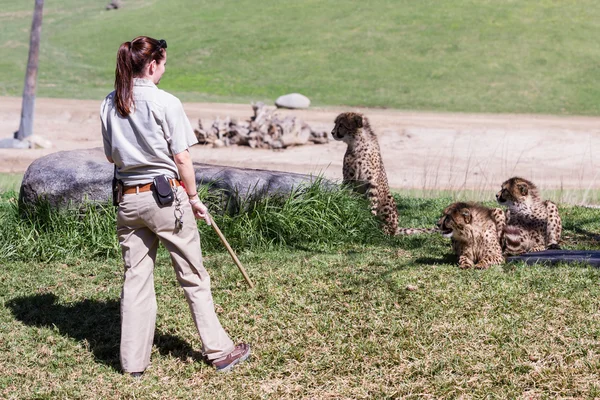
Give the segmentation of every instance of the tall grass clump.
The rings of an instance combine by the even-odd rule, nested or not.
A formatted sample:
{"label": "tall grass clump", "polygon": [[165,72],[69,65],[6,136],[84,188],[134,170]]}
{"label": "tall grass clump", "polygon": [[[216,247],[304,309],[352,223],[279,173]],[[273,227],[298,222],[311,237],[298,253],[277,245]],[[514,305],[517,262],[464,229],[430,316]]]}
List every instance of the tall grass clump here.
{"label": "tall grass clump", "polygon": [[[382,239],[376,218],[370,214],[366,200],[347,191],[336,188],[325,188],[319,181],[295,190],[291,193],[245,201],[239,204],[235,213],[225,212],[227,205],[222,206],[222,193],[209,191],[205,188],[200,191],[214,218],[232,246],[239,250],[249,249],[254,250],[282,247],[297,248],[320,248],[354,242],[374,242]],[[0,200],[0,217],[4,223],[0,226],[0,261],[29,261],[34,260],[43,262],[73,259],[102,259],[119,257],[120,253],[116,233],[116,209],[107,203],[101,204],[85,204],[78,207],[59,210],[43,201],[20,211],[15,192],[11,195],[5,193]],[[197,224],[201,232],[202,245],[205,250],[223,250],[217,235],[201,221]]]}
{"label": "tall grass clump", "polygon": [[0,261],[29,261],[34,260],[44,262],[74,259],[88,259],[116,257],[119,253],[118,243],[116,242],[115,209],[107,204],[87,204],[77,209],[58,210],[47,202],[41,200],[36,204],[26,209],[20,209],[16,197],[10,197],[6,200],[6,194],[0,204],[0,219],[5,222],[0,226]]}
{"label": "tall grass clump", "polygon": [[[370,213],[367,201],[363,198],[343,189],[329,187],[319,180],[311,184],[297,188],[290,193],[257,198],[250,196],[234,207],[238,211],[234,213],[225,212],[229,205],[213,210],[215,220],[231,244],[238,248],[260,249],[277,247],[304,248],[320,248],[355,242],[372,242],[382,239],[377,219]],[[205,224],[200,224],[203,246],[208,249],[221,248],[218,239]],[[220,204],[214,198],[216,192],[209,192],[206,188],[199,193],[206,204]]]}

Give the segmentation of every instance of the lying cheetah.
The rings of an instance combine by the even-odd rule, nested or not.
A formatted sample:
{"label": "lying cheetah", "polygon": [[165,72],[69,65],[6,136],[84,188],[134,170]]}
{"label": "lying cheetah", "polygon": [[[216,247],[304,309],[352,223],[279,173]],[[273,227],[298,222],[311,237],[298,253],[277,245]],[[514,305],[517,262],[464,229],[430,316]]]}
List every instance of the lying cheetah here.
{"label": "lying cheetah", "polygon": [[360,113],[346,112],[337,116],[332,134],[335,140],[342,141],[348,145],[343,162],[343,183],[349,185],[358,193],[366,194],[370,202],[372,213],[379,216],[384,224],[383,231],[390,236],[396,234],[398,229],[398,215],[395,201],[390,191],[386,174],[380,153],[380,149],[377,138],[370,126],[368,119]]}
{"label": "lying cheetah", "polygon": [[549,201],[543,201],[540,197],[537,187],[531,182],[523,178],[513,177],[503,183],[501,189],[496,196],[498,203],[508,207],[506,227],[504,233],[503,243],[505,254],[515,255],[527,252],[532,252],[550,249],[558,249],[562,230],[562,225],[557,206]]}
{"label": "lying cheetah", "polygon": [[500,238],[505,222],[504,212],[498,208],[492,209],[471,203],[456,202],[452,204],[445,209],[437,224],[443,236],[451,238],[453,250],[459,259],[459,267],[463,269],[473,268],[485,269],[493,265],[502,264],[504,260],[500,243]]}

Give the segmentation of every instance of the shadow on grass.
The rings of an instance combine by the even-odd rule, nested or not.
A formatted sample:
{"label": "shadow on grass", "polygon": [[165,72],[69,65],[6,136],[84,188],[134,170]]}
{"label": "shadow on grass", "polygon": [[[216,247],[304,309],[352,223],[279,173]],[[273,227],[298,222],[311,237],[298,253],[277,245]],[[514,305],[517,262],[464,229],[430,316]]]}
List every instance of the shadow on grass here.
{"label": "shadow on grass", "polygon": [[580,247],[584,246],[588,247],[597,248],[600,244],[600,234],[580,227],[597,222],[597,218],[593,217],[585,220],[571,221],[567,221],[563,222],[563,238],[564,244],[571,244]]}
{"label": "shadow on grass", "polygon": [[438,257],[420,257],[415,259],[414,262],[415,264],[424,265],[453,264],[457,264],[458,260],[456,255],[452,253],[448,253]]}
{"label": "shadow on grass", "polygon": [[[56,327],[61,334],[85,343],[98,361],[109,366],[117,371],[121,371],[119,357],[120,333],[120,308],[118,300],[99,301],[95,300],[86,300],[68,305],[57,304],[58,297],[51,293],[13,298],[6,302],[6,306],[10,309],[15,318],[27,325],[48,328]],[[154,343],[161,355],[175,357],[185,361],[191,358],[195,361],[202,361],[203,357],[200,352],[196,351],[186,342],[177,336],[155,332]]]}

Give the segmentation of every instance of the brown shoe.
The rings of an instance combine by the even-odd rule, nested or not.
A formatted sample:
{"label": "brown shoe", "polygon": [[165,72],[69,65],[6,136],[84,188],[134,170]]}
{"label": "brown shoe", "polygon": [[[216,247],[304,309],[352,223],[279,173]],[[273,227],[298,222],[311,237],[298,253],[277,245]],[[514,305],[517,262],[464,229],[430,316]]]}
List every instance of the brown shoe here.
{"label": "brown shoe", "polygon": [[240,343],[234,347],[233,351],[226,356],[220,359],[213,361],[212,364],[218,372],[227,372],[233,369],[235,365],[244,361],[249,357],[251,353],[250,346],[245,343]]}

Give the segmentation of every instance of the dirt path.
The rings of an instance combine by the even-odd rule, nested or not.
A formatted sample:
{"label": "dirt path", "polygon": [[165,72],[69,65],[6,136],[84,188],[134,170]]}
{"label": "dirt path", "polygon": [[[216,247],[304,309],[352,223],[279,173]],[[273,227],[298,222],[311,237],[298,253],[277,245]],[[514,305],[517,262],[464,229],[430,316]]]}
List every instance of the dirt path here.
{"label": "dirt path", "polygon": [[[517,115],[498,115],[410,112],[375,109],[361,109],[369,118],[372,126],[379,137],[386,169],[391,186],[397,189],[414,188],[496,190],[502,181],[514,175],[520,175],[533,181],[543,188],[600,188],[599,161],[595,160],[596,150],[600,150],[600,118]],[[24,172],[34,159],[56,151],[102,146],[98,113],[100,101],[60,99],[36,99],[34,132],[50,140],[55,148],[30,150],[0,149],[0,172]],[[333,141],[326,145],[303,146],[282,151],[258,150],[242,147],[233,147],[217,149],[198,146],[191,148],[194,161],[231,166],[270,169],[304,173],[323,173],[327,178],[341,179],[342,160],[346,145]],[[247,120],[253,112],[248,104],[185,103],[185,109],[194,127],[200,117],[207,125],[217,116],[230,116]],[[21,108],[21,98],[0,97],[0,138],[9,138],[18,127]],[[331,130],[336,114],[350,109],[332,108],[317,109],[279,112],[294,114],[316,128]]]}

